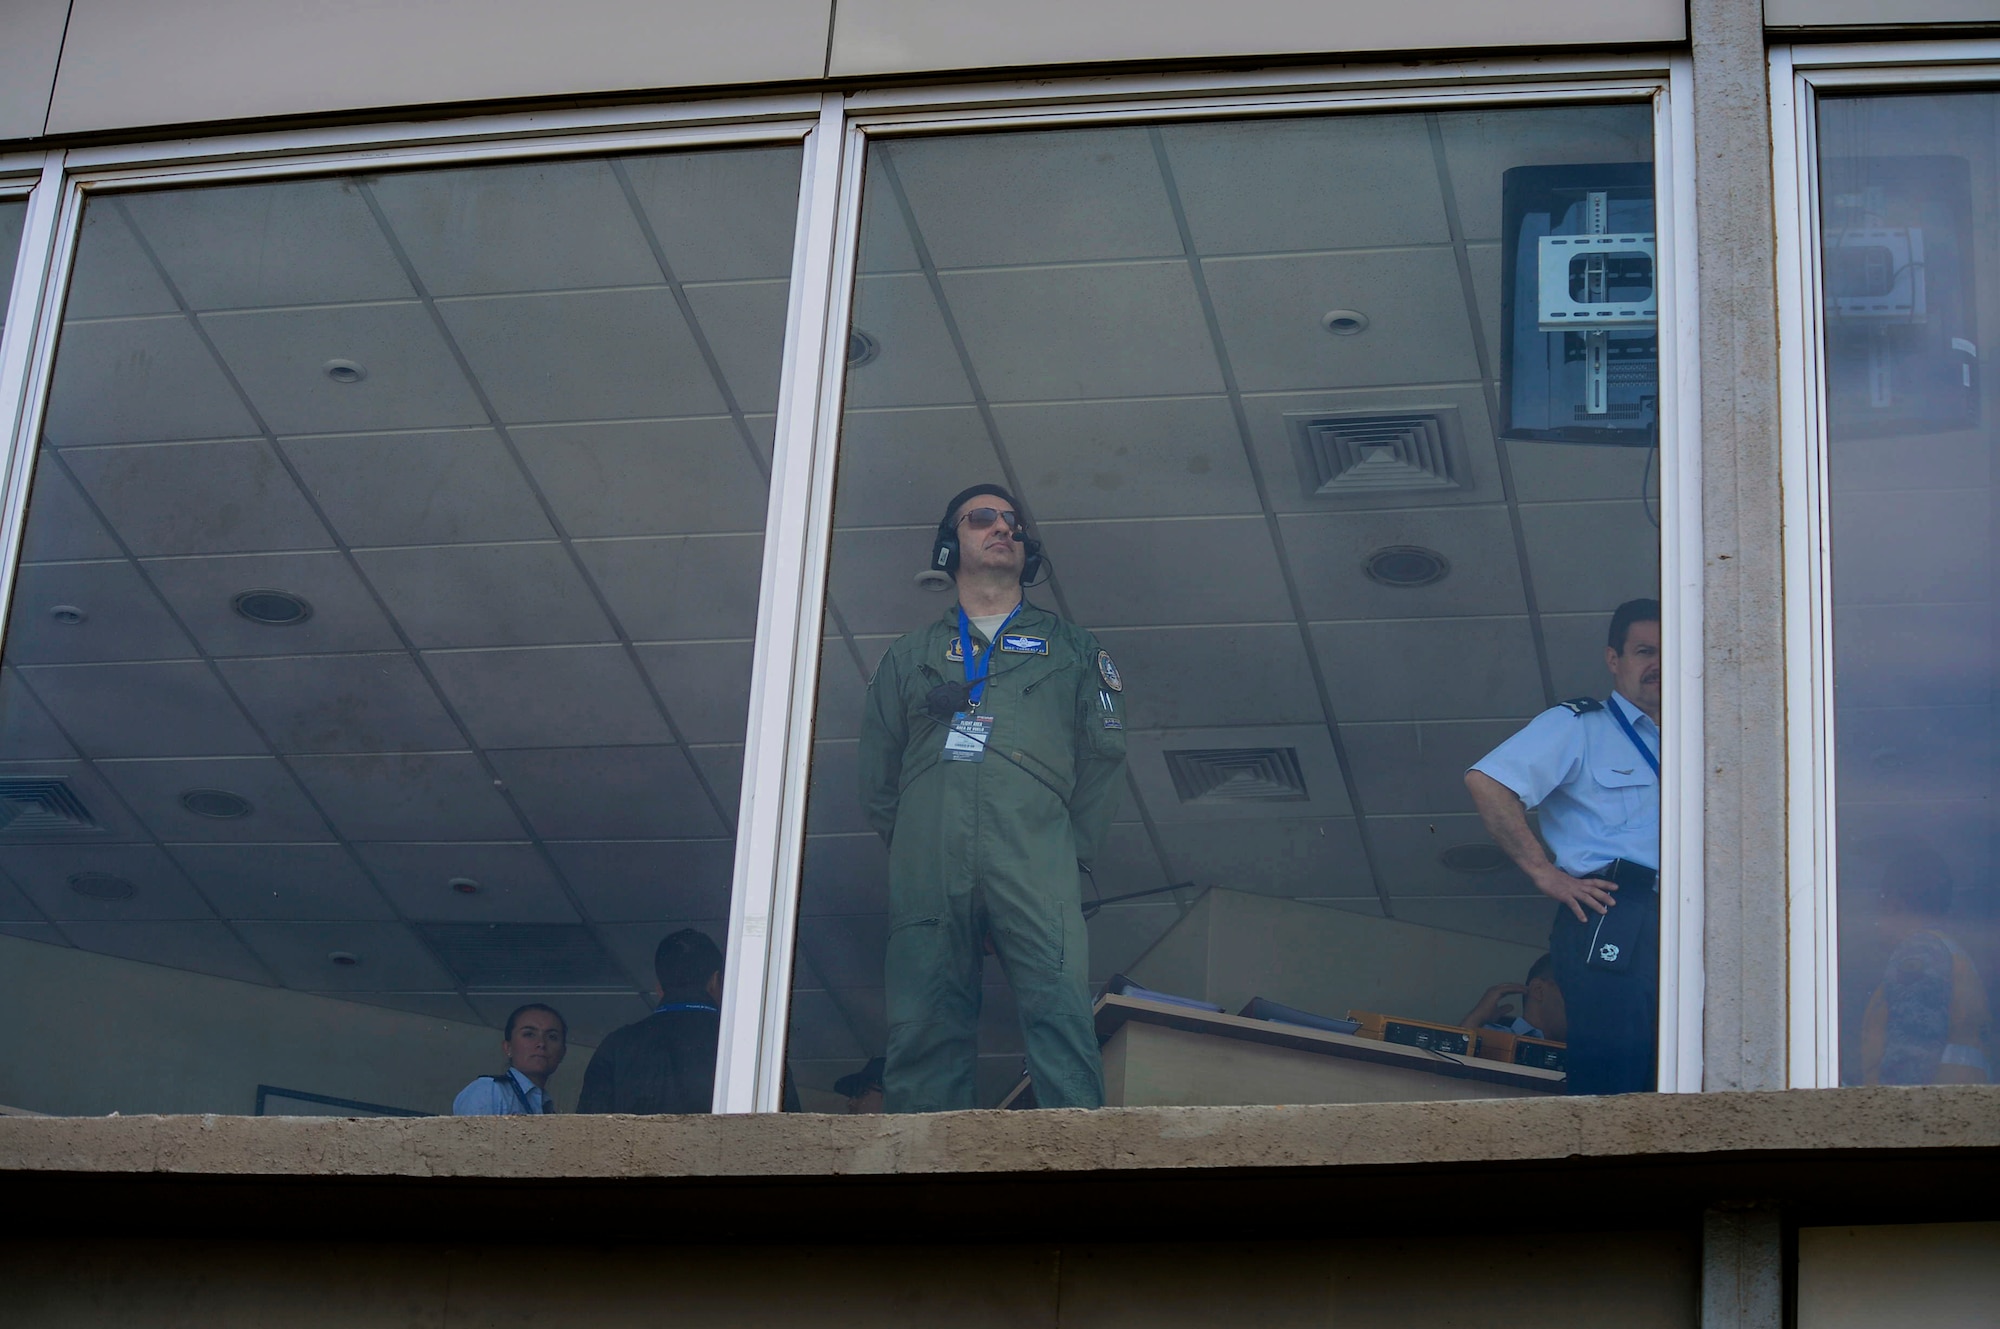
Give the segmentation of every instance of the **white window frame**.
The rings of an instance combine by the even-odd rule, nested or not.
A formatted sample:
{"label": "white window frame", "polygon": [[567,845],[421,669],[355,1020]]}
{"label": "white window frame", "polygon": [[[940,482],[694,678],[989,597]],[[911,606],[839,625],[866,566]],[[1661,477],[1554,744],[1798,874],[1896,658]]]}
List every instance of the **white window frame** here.
{"label": "white window frame", "polygon": [[1833,695],[1832,594],[1819,218],[1817,204],[1817,102],[1821,90],[1857,93],[2000,87],[2000,40],[1776,46],[1769,52],[1776,229],[1787,671],[1788,1082],[1793,1087],[1830,1087],[1840,1084],[1839,1046],[1835,721]]}
{"label": "white window frame", "polygon": [[744,835],[739,844],[715,1103],[717,1112],[771,1111],[780,1108],[819,658],[818,641],[825,596],[847,325],[855,273],[861,173],[869,140],[881,136],[1322,112],[1429,110],[1623,100],[1650,101],[1654,109],[1660,303],[1662,625],[1666,639],[1664,764],[1672,777],[1662,784],[1662,930],[1659,1079],[1662,1091],[1695,1092],[1701,1088],[1703,891],[1702,595],[1698,359],[1694,242],[1691,66],[1684,58],[1567,58],[1277,71],[1230,75],[1049,80],[865,91],[827,98],[807,170],[840,183],[813,191],[813,214],[802,219],[787,356],[788,394],[781,409],[758,657],[743,787]]}

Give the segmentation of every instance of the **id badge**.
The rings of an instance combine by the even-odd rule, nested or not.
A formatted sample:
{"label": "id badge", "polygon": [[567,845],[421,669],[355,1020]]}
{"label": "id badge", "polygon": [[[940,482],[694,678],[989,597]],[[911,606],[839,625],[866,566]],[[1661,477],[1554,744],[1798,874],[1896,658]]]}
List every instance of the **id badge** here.
{"label": "id badge", "polygon": [[963,712],[958,712],[954,716],[945,740],[943,759],[951,761],[976,762],[983,761],[994,717]]}

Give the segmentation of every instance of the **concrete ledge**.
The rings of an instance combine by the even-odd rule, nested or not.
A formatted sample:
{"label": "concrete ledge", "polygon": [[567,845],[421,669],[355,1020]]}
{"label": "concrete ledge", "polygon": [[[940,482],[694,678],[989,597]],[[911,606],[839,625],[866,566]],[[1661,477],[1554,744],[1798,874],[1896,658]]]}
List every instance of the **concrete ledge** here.
{"label": "concrete ledge", "polygon": [[918,1117],[767,1116],[348,1119],[204,1117],[0,1118],[0,1175],[486,1179],[508,1183],[653,1179],[1008,1178],[1173,1172],[1441,1168],[1644,1160],[1692,1164],[1724,1156],[1873,1155],[1936,1151],[2000,1152],[2000,1086],[1938,1086],[1606,1098],[1272,1107],[1146,1108],[1034,1112],[967,1112]]}

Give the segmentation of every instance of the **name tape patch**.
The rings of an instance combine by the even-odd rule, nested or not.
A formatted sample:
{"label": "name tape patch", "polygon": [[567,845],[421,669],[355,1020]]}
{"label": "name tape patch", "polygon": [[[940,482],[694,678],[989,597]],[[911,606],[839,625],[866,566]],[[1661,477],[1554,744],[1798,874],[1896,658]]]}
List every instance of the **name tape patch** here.
{"label": "name tape patch", "polygon": [[1049,651],[1047,639],[1023,634],[1002,634],[1000,649],[1004,652],[1047,655]]}

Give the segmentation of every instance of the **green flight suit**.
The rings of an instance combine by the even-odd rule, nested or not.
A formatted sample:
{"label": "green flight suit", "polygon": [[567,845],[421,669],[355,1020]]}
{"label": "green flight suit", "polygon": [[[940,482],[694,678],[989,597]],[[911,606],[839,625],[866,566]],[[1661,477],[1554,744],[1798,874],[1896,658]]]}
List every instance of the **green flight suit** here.
{"label": "green flight suit", "polygon": [[[859,748],[859,784],[868,819],[890,847],[890,926],[885,973],[888,1032],[884,1104],[891,1113],[973,1108],[984,938],[990,935],[1017,1002],[1030,1072],[1042,1107],[1102,1105],[1102,1068],[1092,1015],[1078,864],[1094,860],[1115,809],[1125,756],[1123,680],[1092,634],[1026,603],[1004,628],[976,714],[993,717],[982,761],[945,760],[949,726],[926,711],[932,688],[965,680],[956,606],[939,621],[892,644],[869,686]],[[974,628],[974,667],[989,647]]]}

